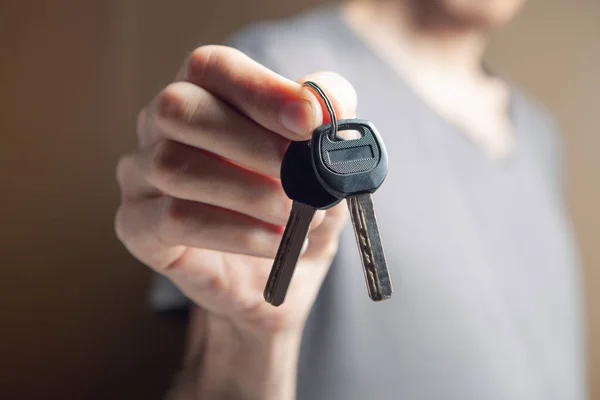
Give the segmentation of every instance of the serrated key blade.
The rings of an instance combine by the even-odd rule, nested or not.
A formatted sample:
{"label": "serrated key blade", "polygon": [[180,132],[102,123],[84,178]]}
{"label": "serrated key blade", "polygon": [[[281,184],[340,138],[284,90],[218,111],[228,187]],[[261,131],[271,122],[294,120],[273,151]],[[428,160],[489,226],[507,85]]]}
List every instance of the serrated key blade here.
{"label": "serrated key blade", "polygon": [[378,228],[371,195],[368,193],[351,196],[347,198],[347,202],[353,226],[367,285],[368,293],[371,299],[375,301],[380,301],[391,297],[393,290],[392,285]]}

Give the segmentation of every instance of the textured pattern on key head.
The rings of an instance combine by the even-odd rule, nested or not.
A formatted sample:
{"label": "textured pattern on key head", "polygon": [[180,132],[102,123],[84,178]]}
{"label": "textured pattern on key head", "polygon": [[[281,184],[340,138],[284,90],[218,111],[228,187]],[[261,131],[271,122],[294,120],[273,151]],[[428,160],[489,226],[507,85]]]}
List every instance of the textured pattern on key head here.
{"label": "textured pattern on key head", "polygon": [[[326,167],[335,173],[346,174],[368,171],[374,168],[380,162],[380,154],[379,147],[374,136],[367,127],[359,125],[353,126],[345,125],[342,130],[355,129],[361,133],[362,137],[358,139],[348,140],[341,140],[331,141],[328,135],[323,135],[321,139],[321,148],[322,158]],[[342,152],[343,156],[344,160],[336,162],[332,159],[332,154]],[[345,149],[350,151],[343,152]],[[368,150],[367,152],[362,150]]]}
{"label": "textured pattern on key head", "polygon": [[354,119],[338,120],[339,131],[350,130],[355,130],[363,134],[361,138],[350,140],[331,140],[328,134],[331,130],[331,125],[324,125],[316,129],[311,140],[313,168],[320,183],[327,191],[337,197],[345,197],[353,194],[364,193],[373,193],[383,182],[387,174],[388,166],[386,149],[382,139],[373,124],[369,120]]}

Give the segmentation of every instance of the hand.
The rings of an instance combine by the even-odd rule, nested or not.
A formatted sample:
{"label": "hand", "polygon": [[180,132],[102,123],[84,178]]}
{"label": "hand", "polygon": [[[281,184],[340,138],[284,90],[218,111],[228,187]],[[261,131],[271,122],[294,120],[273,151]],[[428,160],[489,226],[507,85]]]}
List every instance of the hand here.
{"label": "hand", "polygon": [[[196,49],[182,69],[176,82],[169,85],[139,114],[137,131],[139,146],[137,151],[122,157],[117,168],[118,181],[122,192],[122,202],[116,216],[116,234],[133,255],[159,273],[166,275],[193,301],[214,316],[228,321],[240,329],[265,334],[301,329],[338,246],[339,234],[347,216],[344,204],[317,214],[312,225],[307,248],[301,257],[284,304],[276,308],[264,301],[263,292],[291,206],[279,182],[279,171],[283,155],[291,140],[307,140],[314,129],[328,119],[320,100],[308,89],[267,69],[236,50],[220,46],[205,46]],[[349,83],[333,73],[319,73],[304,78],[315,81],[328,92],[339,119],[354,117],[356,96]]]}

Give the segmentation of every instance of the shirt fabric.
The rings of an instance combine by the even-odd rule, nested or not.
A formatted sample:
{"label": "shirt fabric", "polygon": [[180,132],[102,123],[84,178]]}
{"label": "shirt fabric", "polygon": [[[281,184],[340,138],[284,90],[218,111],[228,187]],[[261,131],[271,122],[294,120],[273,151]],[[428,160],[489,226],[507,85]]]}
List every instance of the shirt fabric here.
{"label": "shirt fabric", "polygon": [[[554,122],[540,106],[512,87],[509,111],[516,131],[516,149],[505,161],[492,161],[455,126],[435,113],[387,64],[377,57],[344,23],[336,7],[313,10],[287,20],[256,24],[234,35],[229,43],[282,75],[296,80],[314,71],[335,71],[350,81],[358,93],[358,117],[372,120],[387,144],[390,168],[386,181],[374,195],[375,209],[395,292],[390,300],[378,303],[369,300],[351,223],[341,234],[340,248],[311,312],[303,335],[299,365],[297,395],[298,400],[404,399],[409,400],[509,400],[578,400],[586,397],[581,294],[578,260],[569,220],[564,211],[561,177],[562,169],[559,136]],[[164,309],[185,305],[185,298],[162,277],[156,280],[152,295],[154,307]]]}

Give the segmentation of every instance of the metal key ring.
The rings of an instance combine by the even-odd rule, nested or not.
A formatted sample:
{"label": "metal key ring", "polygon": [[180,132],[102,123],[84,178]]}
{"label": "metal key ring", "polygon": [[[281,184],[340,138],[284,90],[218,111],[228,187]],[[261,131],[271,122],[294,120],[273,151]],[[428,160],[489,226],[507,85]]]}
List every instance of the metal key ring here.
{"label": "metal key ring", "polygon": [[319,96],[324,102],[330,118],[332,127],[329,137],[332,141],[336,140],[337,135],[338,131],[338,123],[335,111],[331,102],[324,90],[315,83],[311,81],[306,81],[302,85],[312,88]]}

